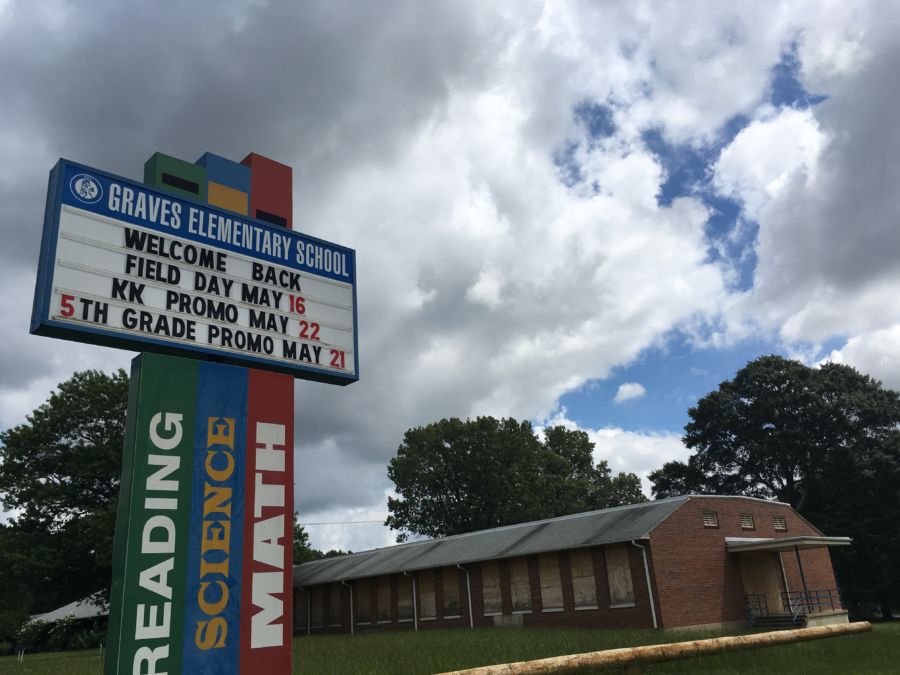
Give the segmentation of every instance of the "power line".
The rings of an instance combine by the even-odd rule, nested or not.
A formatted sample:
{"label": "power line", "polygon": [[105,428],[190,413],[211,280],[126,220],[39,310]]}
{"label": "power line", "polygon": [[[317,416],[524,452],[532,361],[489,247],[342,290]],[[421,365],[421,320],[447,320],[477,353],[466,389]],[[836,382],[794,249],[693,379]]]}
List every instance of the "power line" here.
{"label": "power line", "polygon": [[364,521],[344,521],[322,522],[317,522],[301,523],[301,526],[322,525],[336,525],[359,524],[384,524],[384,520],[366,520]]}

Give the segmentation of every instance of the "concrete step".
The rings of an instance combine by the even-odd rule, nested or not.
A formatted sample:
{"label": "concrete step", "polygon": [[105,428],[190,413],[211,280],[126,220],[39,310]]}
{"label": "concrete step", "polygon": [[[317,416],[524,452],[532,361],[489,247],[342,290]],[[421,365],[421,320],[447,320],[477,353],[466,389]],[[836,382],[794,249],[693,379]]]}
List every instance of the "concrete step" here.
{"label": "concrete step", "polygon": [[754,629],[765,630],[793,629],[806,627],[808,621],[806,615],[801,614],[795,617],[787,612],[782,614],[771,614],[754,617],[751,624]]}

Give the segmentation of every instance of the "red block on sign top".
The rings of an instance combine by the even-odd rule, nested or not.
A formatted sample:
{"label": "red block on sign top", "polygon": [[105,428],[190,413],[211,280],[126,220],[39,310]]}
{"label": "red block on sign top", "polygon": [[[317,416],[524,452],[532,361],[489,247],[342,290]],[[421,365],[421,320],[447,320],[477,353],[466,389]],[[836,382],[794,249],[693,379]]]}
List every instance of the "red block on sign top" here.
{"label": "red block on sign top", "polygon": [[291,674],[292,637],[293,432],[293,380],[292,376],[249,369],[246,474],[244,502],[244,538],[240,633],[240,675],[286,675]]}
{"label": "red block on sign top", "polygon": [[255,153],[251,153],[240,162],[251,168],[250,209],[250,215],[259,220],[292,229],[292,171],[291,167]]}

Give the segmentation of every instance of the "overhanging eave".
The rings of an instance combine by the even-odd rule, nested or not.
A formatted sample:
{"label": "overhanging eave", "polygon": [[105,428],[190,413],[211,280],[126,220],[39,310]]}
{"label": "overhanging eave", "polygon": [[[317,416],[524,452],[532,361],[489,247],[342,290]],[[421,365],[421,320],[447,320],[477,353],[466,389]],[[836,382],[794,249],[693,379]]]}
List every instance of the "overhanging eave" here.
{"label": "overhanging eave", "polygon": [[852,539],[848,537],[810,536],[795,536],[797,537],[774,538],[757,538],[725,537],[726,546],[728,553],[736,553],[754,551],[771,551],[775,552],[829,547],[848,546],[852,543]]}

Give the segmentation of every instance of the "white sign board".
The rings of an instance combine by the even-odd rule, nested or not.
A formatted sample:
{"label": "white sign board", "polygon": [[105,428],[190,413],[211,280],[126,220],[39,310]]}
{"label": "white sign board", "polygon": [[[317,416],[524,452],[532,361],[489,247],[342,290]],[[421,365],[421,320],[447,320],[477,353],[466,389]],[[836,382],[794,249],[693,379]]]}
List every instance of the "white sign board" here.
{"label": "white sign board", "polygon": [[196,357],[202,355],[227,363],[288,373],[301,378],[347,385],[358,379],[355,265],[355,251],[217,208],[178,197],[61,159],[51,174],[31,332],[140,351],[151,351]]}

